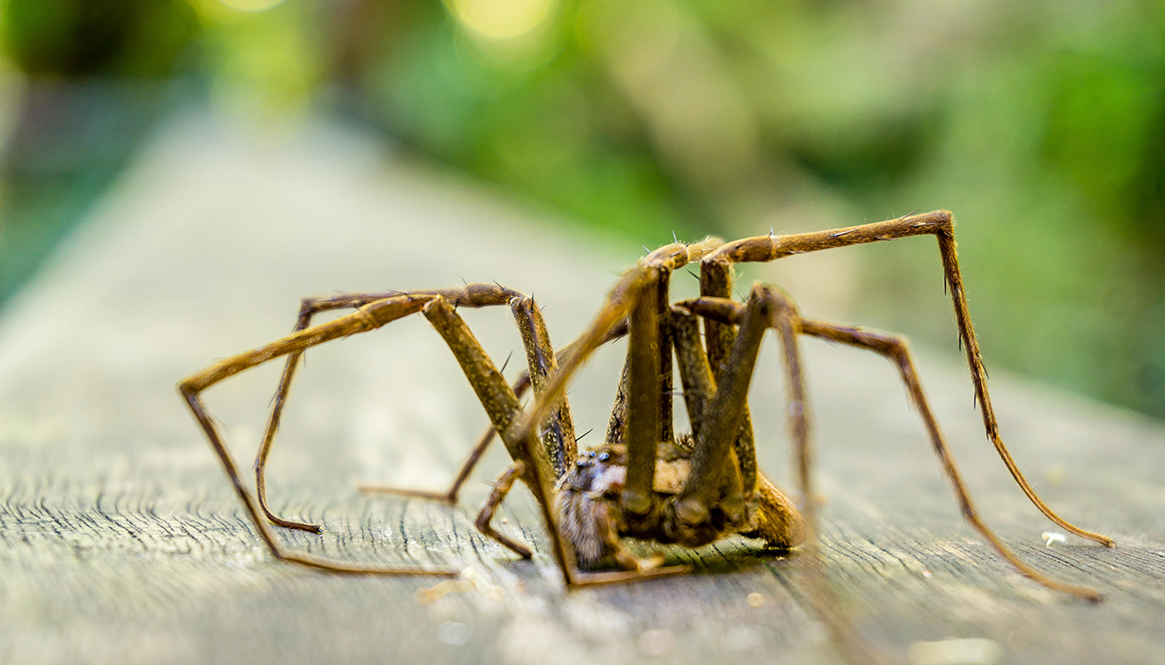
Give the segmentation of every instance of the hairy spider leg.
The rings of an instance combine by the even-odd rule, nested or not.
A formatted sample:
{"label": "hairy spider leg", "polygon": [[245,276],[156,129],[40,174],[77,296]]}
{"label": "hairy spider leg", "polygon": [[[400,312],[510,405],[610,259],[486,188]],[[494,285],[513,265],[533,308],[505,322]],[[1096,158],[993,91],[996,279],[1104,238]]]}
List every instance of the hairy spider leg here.
{"label": "hairy spider leg", "polygon": [[[280,545],[267,525],[257,501],[246,491],[233,461],[200,397],[200,392],[229,376],[276,358],[291,354],[299,355],[308,348],[335,339],[375,329],[406,315],[422,312],[442,336],[450,347],[487,412],[496,431],[505,432],[521,408],[515,391],[508,385],[449,301],[484,306],[508,303],[520,299],[520,293],[495,285],[470,285],[463,289],[402,294],[356,306],[356,312],[316,326],[302,329],[283,339],[226,360],[183,381],[178,387],[209,439],[264,541],[275,557],[340,572],[367,573],[412,573],[429,571],[408,568],[360,565],[290,551]],[[531,448],[502,436],[512,457],[530,460],[531,480],[552,471],[547,451],[537,447]],[[543,375],[553,367],[533,366],[534,373]],[[523,334],[527,343],[537,335]],[[558,432],[569,430],[559,425],[552,430]],[[443,574],[452,574],[456,571],[438,571]],[[286,399],[285,386],[281,394]]]}
{"label": "hairy spider leg", "polygon": [[[646,256],[617,283],[592,323],[572,345],[573,351],[550,378],[530,409],[515,422],[507,436],[525,442],[527,449],[534,449],[533,438],[538,423],[542,422],[565,392],[566,384],[585,360],[625,322],[629,330],[629,379],[626,394],[627,435],[629,452],[627,481],[622,503],[627,509],[629,492],[635,506],[650,509],[654,501],[652,485],[661,405],[659,397],[660,376],[659,311],[667,306],[660,303],[659,275],[698,259],[721,243],[719,239],[710,238],[691,245],[672,243]],[[542,507],[556,557],[568,585],[603,584],[685,572],[686,568],[660,568],[644,571],[618,571],[610,573],[581,573],[577,571],[568,545],[560,534],[550,499],[549,485],[536,482],[533,488]],[[541,475],[535,468],[532,474]]]}
{"label": "hairy spider leg", "polygon": [[[510,306],[527,351],[528,368],[521,373],[510,387],[520,400],[531,384],[531,369],[536,369],[534,375],[539,390],[548,372],[553,371],[557,366],[544,322],[532,298],[523,296],[510,299]],[[438,500],[452,505],[456,503],[460,489],[498,432],[491,423],[484,430],[457,474],[449,490],[443,493],[429,492],[380,486],[359,486],[363,491],[411,496]],[[564,401],[547,424],[544,442],[551,451],[556,470],[560,474],[565,465],[564,459],[571,459],[578,451],[568,404]],[[495,535],[492,530],[482,531],[510,547],[507,541]]]}
{"label": "hairy spider leg", "polygon": [[[577,444],[568,403],[564,395],[543,424],[541,447],[533,446],[534,450],[541,450],[549,457],[551,468],[543,467],[536,476],[524,457],[515,455],[513,464],[502,472],[495,482],[474,523],[480,531],[524,558],[532,556],[529,548],[515,542],[494,529],[491,522],[493,515],[511,489],[517,478],[524,477],[540,501],[549,500],[549,491],[543,484],[549,479],[556,480],[564,474],[568,465],[577,457]],[[511,300],[511,309],[521,332],[529,367],[527,374],[537,397],[544,392],[547,377],[558,369],[556,357],[541,312],[531,297],[522,297]]]}
{"label": "hairy spider leg", "polygon": [[519,460],[514,462],[501,473],[494,482],[490,493],[484,502],[475,521],[476,528],[484,534],[511,550],[523,558],[531,558],[532,550],[495,530],[492,524],[492,519],[498,508],[511,490],[517,478],[527,473],[527,466],[524,461]]}
{"label": "hairy spider leg", "polygon": [[[1067,531],[1110,547],[1116,546],[1111,538],[1079,528],[1060,517],[1038,497],[1015,463],[1000,436],[986,384],[986,374],[971,320],[957,259],[953,216],[949,211],[941,210],[886,221],[827,231],[781,236],[770,235],[747,238],[724,244],[703,258],[701,269],[730,276],[731,264],[745,262],[768,262],[791,255],[922,235],[933,235],[937,239],[947,288],[953,302],[959,337],[964,348],[986,433],[1011,475],[1031,502],[1049,519]],[[716,355],[710,348],[709,353],[715,367]]]}
{"label": "hairy spider leg", "polygon": [[[837,610],[826,587],[817,555],[815,503],[807,497],[813,496],[812,453],[801,359],[797,335],[802,325],[795,302],[775,286],[755,284],[745,305],[726,298],[703,297],[678,303],[675,307],[737,328],[717,390],[705,407],[707,417],[697,437],[695,462],[688,483],[674,505],[674,515],[679,527],[695,528],[706,518],[709,499],[730,502],[735,483],[717,482],[716,476],[726,474],[726,459],[731,459],[746,408],[745,400],[764,333],[769,328],[774,329],[782,350],[787,393],[785,414],[793,442],[799,487],[805,499],[803,522],[786,525],[790,536],[803,539],[803,567],[810,591],[809,598],[818,616],[823,619],[835,638],[834,642],[853,662],[884,663],[893,662],[858,636],[851,624]],[[759,486],[764,494],[770,483],[762,476],[758,476]],[[781,516],[780,507],[775,514]]]}
{"label": "hairy spider leg", "polygon": [[[376,493],[383,493],[415,497],[439,501],[451,505],[456,505],[461,488],[497,434],[492,424],[486,426],[466,459],[462,464],[449,490],[441,493],[420,491],[406,488],[397,488],[374,485],[361,485],[357,487],[362,491]],[[510,386],[520,400],[531,385],[529,369],[522,371]],[[626,322],[610,331],[603,341],[604,344],[627,334]],[[563,348],[557,357],[568,358],[576,346],[572,343]]]}
{"label": "hairy spider leg", "polygon": [[[536,398],[544,392],[548,377],[558,370],[558,362],[541,311],[531,297],[523,296],[512,300],[510,304],[513,315],[520,331],[527,356],[528,372]],[[553,477],[556,480],[566,473],[568,466],[573,464],[578,454],[574,424],[565,394],[553,408],[550,414],[542,424],[543,435],[542,440],[544,450],[548,452],[551,458]]]}
{"label": "hairy spider leg", "polygon": [[621,443],[625,442],[628,385],[630,378],[630,349],[628,349],[622,369],[619,383],[608,424],[607,432],[604,438],[604,442],[611,443]]}
{"label": "hairy spider leg", "polygon": [[[733,322],[739,328],[725,370],[717,380],[711,376],[711,369],[687,350],[681,364],[681,375],[685,384],[696,389],[692,409],[700,423],[695,429],[691,473],[679,495],[669,501],[664,508],[669,530],[679,535],[681,540],[701,541],[700,532],[713,536],[718,528],[711,518],[713,509],[720,511],[730,524],[743,525],[746,505],[742,495],[741,461],[736,458],[734,444],[740,430],[746,399],[763,335],[768,328],[776,328],[786,351],[786,364],[790,367],[791,379],[790,421],[798,448],[809,458],[807,424],[802,414],[803,390],[800,384],[800,365],[794,338],[792,347],[782,333],[793,310],[787,298],[770,287],[758,285],[754,288],[747,304],[742,306],[739,320]],[[685,345],[689,344],[695,326],[688,321],[681,327]]]}
{"label": "hairy spider leg", "polygon": [[[753,495],[757,484],[757,474],[754,432],[746,397],[740,419],[740,429],[732,444],[741,470],[740,497],[732,497],[733,502]],[[728,359],[736,337],[736,331],[734,327],[712,319],[704,318],[704,326],[707,354],[714,378],[719,380],[728,365]],[[700,296],[732,299],[733,274],[731,262],[702,260],[700,267]]]}
{"label": "hairy spider leg", "polygon": [[[805,319],[794,313],[791,318],[797,332],[873,351],[887,358],[896,365],[912,401],[920,416],[943,469],[950,482],[965,519],[991,544],[998,553],[1024,575],[1050,589],[1083,597],[1093,601],[1101,600],[1101,595],[1092,589],[1063,583],[1049,578],[1023,562],[988,528],[975,509],[955,464],[952,455],[923,391],[907,341],[901,336],[868,330],[856,327]],[[748,309],[739,303],[722,299],[700,298],[682,302],[677,305],[707,318],[714,318],[726,324],[744,327]],[[808,472],[808,457],[798,452],[802,475]],[[803,405],[799,408],[790,408],[790,415],[804,411]],[[807,518],[812,519],[812,512],[807,511]]]}
{"label": "hairy spider leg", "polygon": [[372,302],[360,307],[356,312],[298,332],[263,346],[227,359],[185,379],[177,387],[206,435],[260,537],[275,558],[335,572],[362,574],[393,574],[456,575],[460,571],[449,569],[430,569],[407,566],[380,566],[352,563],[290,550],[280,543],[254,497],[248,492],[235,463],[201,397],[203,391],[226,378],[274,359],[333,340],[376,329],[400,318],[421,311],[426,304],[441,297],[403,295]]}
{"label": "hairy spider leg", "polygon": [[[676,356],[678,360],[686,407],[692,426],[692,437],[698,441],[706,435],[701,433],[714,410],[712,404],[717,391],[717,384],[701,339],[696,315],[680,303],[671,308]],[[771,547],[791,548],[804,543],[805,537],[804,520],[791,500],[762,474],[758,473],[756,490],[749,495],[755,505],[756,527],[750,531],[741,530],[742,535],[762,538]],[[728,448],[725,471],[728,475],[721,491],[727,496],[719,507],[739,519],[739,508],[730,498],[743,482],[741,470],[747,463],[738,459],[735,448]],[[740,405],[741,411],[739,418],[743,420],[746,405]]]}
{"label": "hairy spider leg", "polygon": [[697,318],[691,311],[682,306],[674,305],[671,308],[671,318],[675,351],[678,363],[686,410],[691,422],[693,438],[697,437],[707,414],[710,401],[716,390],[716,383],[707,354],[701,340]]}
{"label": "hairy spider leg", "polygon": [[[460,490],[496,436],[496,431],[491,424],[486,426],[476,441],[470,452],[461,465],[448,490],[441,492],[429,491],[380,485],[366,484],[356,485],[359,491],[377,494],[385,494],[431,500],[455,506],[459,498]],[[522,398],[529,386],[528,376],[523,373],[511,386],[518,398]]]}
{"label": "hairy spider leg", "polygon": [[[359,308],[377,301],[404,295],[427,296],[441,295],[454,305],[474,308],[498,304],[497,295],[479,285],[472,287],[416,291],[392,291],[339,294],[321,297],[303,298],[292,335],[309,327],[314,316],[318,313],[347,308]],[[318,533],[322,530],[320,525],[291,521],[276,515],[269,508],[266,496],[266,478],[265,469],[279,426],[291,383],[303,352],[297,351],[289,354],[272,402],[272,407],[262,442],[257,453],[254,468],[256,479],[256,492],[260,508],[270,521],[280,526]],[[491,425],[481,436],[447,492],[441,493],[404,489],[378,487],[360,488],[366,490],[429,499],[454,504],[461,486],[492,440],[494,431]],[[521,378],[512,386],[519,398],[526,388]],[[516,291],[504,289],[501,295],[513,297],[519,295]],[[500,288],[495,285],[484,285],[495,291]]]}
{"label": "hairy spider leg", "polygon": [[649,264],[643,267],[644,282],[639,295],[631,309],[629,321],[629,350],[628,363],[630,370],[627,395],[627,423],[626,428],[627,468],[622,500],[624,510],[632,516],[647,515],[655,505],[655,494],[653,489],[662,410],[661,397],[663,389],[659,369],[663,353],[660,331],[659,285],[666,269]]}
{"label": "hairy spider leg", "polygon": [[[545,481],[548,471],[556,482],[577,458],[577,446],[569,408],[564,397],[543,423],[541,447],[531,444],[534,449],[544,451],[550,459],[552,469],[541,468],[535,473],[528,461],[534,457],[519,458],[497,478],[474,523],[480,531],[526,559],[531,555],[531,550],[498,532],[491,524],[493,516],[519,477],[524,478],[539,499],[545,514],[553,514],[550,489]],[[511,300],[511,308],[521,331],[528,358],[530,382],[533,386],[536,399],[544,393],[547,381],[559,368],[541,312],[531,298],[521,297]],[[643,559],[636,557],[619,539],[615,519],[606,512],[605,506],[599,506],[600,513],[594,516],[601,527],[604,542],[611,546],[619,563],[632,570],[643,571],[658,568],[663,562],[662,556]],[[554,546],[562,551],[561,560],[573,562],[563,573],[571,584],[586,583],[587,575],[577,570],[573,564],[574,557],[569,545],[563,540]],[[616,325],[605,334],[602,342],[625,334],[625,325]],[[570,345],[564,351],[564,357],[574,352],[575,345]],[[680,571],[667,570],[662,574],[671,574]],[[615,581],[604,576],[602,582]]]}
{"label": "hairy spider leg", "polygon": [[999,540],[980,518],[963,483],[945,439],[925,397],[908,343],[900,336],[829,323],[801,319],[801,333],[871,350],[884,356],[897,366],[912,401],[921,417],[944,471],[951,483],[962,512],[967,521],[995,548],[997,552],[1026,576],[1051,589],[1076,595],[1095,601],[1101,600],[1101,594],[1091,589],[1062,583],[1049,578],[1024,563]]}
{"label": "hairy spider leg", "polygon": [[[292,379],[302,352],[290,353],[274,398],[272,411],[256,461],[257,494],[264,513],[276,524],[316,532],[322,530],[318,525],[297,523],[274,516],[266,506],[264,467],[277,431]],[[409,496],[455,504],[461,487],[492,441],[496,431],[492,424],[481,435],[446,492],[429,492],[411,489],[376,486],[360,486],[363,491]],[[540,366],[537,376],[542,380],[546,373],[557,367],[541,367],[539,357],[547,355],[530,349],[538,348],[538,338],[549,339],[539,316],[537,324],[521,310],[535,307],[533,300],[508,289],[499,292],[507,297],[526,346],[531,367]],[[309,327],[313,314],[338,308],[359,307],[403,292],[379,292],[373,293],[345,294],[320,298],[307,298],[303,300],[294,332]],[[476,308],[504,304],[493,292],[500,288],[494,285],[476,285],[463,288],[407,292],[413,295],[441,296],[452,305]],[[556,469],[563,468],[563,459],[573,459],[576,449],[568,407],[564,402],[558,415],[552,416],[550,423],[557,434],[548,430],[546,444],[553,450]],[[510,387],[520,399],[530,383],[530,371],[526,370]]]}
{"label": "hairy spider leg", "polygon": [[[657,441],[672,441],[674,437],[673,407],[672,334],[670,323],[669,297],[670,269],[660,269],[656,275],[655,305],[658,328],[656,340],[659,348],[659,382],[658,391],[659,409]],[[636,349],[629,346],[623,367],[617,392],[610,417],[605,443],[624,443],[627,438],[627,414],[633,363],[644,363],[645,359],[636,357]]]}

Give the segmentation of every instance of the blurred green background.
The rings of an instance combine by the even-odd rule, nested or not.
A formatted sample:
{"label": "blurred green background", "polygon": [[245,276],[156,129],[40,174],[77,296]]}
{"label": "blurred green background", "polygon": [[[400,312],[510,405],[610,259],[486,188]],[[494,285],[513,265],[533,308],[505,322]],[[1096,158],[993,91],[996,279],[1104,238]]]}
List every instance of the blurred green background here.
{"label": "blurred green background", "polygon": [[[942,207],[956,212],[967,288],[990,368],[1003,368],[1165,418],[1165,3],[1145,0],[1012,2],[1003,0],[763,1],[635,0],[391,0],[0,0],[0,299],[9,297],[111,182],[159,122],[194,106],[270,123],[323,114],[370,126],[397,152],[454,168],[640,246],[714,233],[729,237],[849,225]],[[915,242],[860,250],[789,278],[794,295],[807,291],[826,310],[949,348],[955,337],[935,250]]]}

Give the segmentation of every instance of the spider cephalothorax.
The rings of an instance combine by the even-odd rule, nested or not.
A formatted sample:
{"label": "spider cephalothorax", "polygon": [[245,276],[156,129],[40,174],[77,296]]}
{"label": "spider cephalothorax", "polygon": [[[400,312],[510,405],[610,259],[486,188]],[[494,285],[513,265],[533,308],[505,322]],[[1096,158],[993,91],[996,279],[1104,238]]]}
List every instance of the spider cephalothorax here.
{"label": "spider cephalothorax", "polygon": [[[264,467],[300,355],[311,346],[378,328],[405,316],[422,312],[449,346],[492,422],[447,494],[404,493],[455,502],[459,488],[493,436],[499,436],[515,462],[498,479],[475,524],[486,534],[524,557],[532,550],[493,529],[490,519],[515,481],[521,477],[539,502],[559,568],[570,585],[632,580],[687,571],[683,566],[660,568],[662,557],[637,558],[620,542],[623,536],[695,547],[734,533],[761,538],[774,547],[790,547],[804,541],[812,558],[815,511],[804,385],[798,339],[807,335],[876,352],[894,362],[968,521],[1004,557],[1026,575],[1050,588],[1096,599],[1096,591],[1052,581],[1017,559],[983,523],[972,505],[923,392],[908,348],[902,337],[805,318],[786,294],[770,285],[756,284],[745,303],[732,299],[733,265],[742,262],[766,262],[797,254],[922,235],[936,238],[959,333],[988,437],[1021,489],[1048,518],[1070,533],[1111,546],[1113,540],[1066,523],[1038,498],[1011,458],[1000,437],[958,267],[951,213],[938,211],[859,226],[798,235],[763,235],[726,243],[712,237],[694,244],[673,243],[648,254],[626,273],[603,302],[592,324],[571,344],[556,353],[534,299],[493,283],[444,290],[355,294],[305,299],[292,335],[221,362],[184,380],[178,387],[222,463],[261,537],[275,557],[330,570],[398,574],[455,574],[459,571],[353,564],[290,551],[280,543],[268,523],[316,532],[320,527],[274,516],[265,500]],[[231,375],[285,355],[287,362],[256,463],[256,494],[247,490],[200,392]],[[788,416],[804,517],[758,470],[747,394],[762,340],[771,329],[779,343],[789,395],[780,410]],[[579,456],[565,386],[580,366],[599,346],[628,335],[628,353],[605,445]],[[479,344],[455,308],[505,306],[512,310],[526,350],[528,371],[511,387]],[[671,272],[687,264],[699,265],[700,297],[674,304],[668,295]],[[693,435],[677,438],[672,429],[673,374],[677,365]],[[591,566],[609,556],[623,571],[582,574],[576,565]],[[315,313],[345,308],[357,311],[312,327]],[[524,410],[519,395],[531,386],[536,396]]]}

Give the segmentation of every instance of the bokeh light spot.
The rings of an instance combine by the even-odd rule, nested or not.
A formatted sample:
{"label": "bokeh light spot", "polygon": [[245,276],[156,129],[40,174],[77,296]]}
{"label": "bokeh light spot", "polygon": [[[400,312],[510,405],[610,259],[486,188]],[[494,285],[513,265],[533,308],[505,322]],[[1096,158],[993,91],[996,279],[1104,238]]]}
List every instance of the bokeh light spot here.
{"label": "bokeh light spot", "polygon": [[257,12],[269,9],[283,2],[283,0],[219,0],[224,4],[234,9]]}
{"label": "bokeh light spot", "polygon": [[527,36],[542,27],[552,15],[558,0],[449,0],[450,12],[464,28],[476,37],[499,41],[507,41]]}

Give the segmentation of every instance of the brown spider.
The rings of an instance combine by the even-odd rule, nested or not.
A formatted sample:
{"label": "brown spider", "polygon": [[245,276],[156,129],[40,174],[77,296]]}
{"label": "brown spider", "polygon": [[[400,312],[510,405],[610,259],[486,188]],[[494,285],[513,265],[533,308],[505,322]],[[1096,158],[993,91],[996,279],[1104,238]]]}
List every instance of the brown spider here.
{"label": "brown spider", "polygon": [[[449,491],[442,494],[375,488],[456,503],[459,488],[496,432],[515,462],[499,476],[475,523],[480,530],[525,558],[531,550],[493,530],[489,520],[518,477],[528,484],[541,507],[557,562],[568,586],[626,581],[688,571],[682,566],[662,567],[663,556],[637,557],[621,542],[625,536],[695,547],[735,533],[764,539],[770,545],[787,548],[803,543],[814,560],[815,502],[806,500],[803,515],[758,470],[746,396],[764,331],[772,327],[782,347],[789,388],[787,412],[796,451],[800,495],[812,498],[810,449],[798,341],[799,333],[876,351],[896,363],[967,520],[1000,554],[1025,575],[1049,588],[1097,600],[1097,591],[1051,580],[1016,558],[977,516],[925,397],[906,343],[902,337],[802,318],[792,300],[774,287],[757,284],[744,304],[730,298],[733,263],[769,261],[795,254],[919,235],[935,235],[986,432],[1017,483],[1046,517],[1073,534],[1113,547],[1113,540],[1075,527],[1052,512],[1028,485],[1000,438],[958,268],[951,213],[940,211],[836,230],[785,236],[760,236],[726,243],[710,238],[695,244],[673,243],[648,254],[618,282],[588,329],[556,357],[539,310],[531,298],[496,284],[476,284],[457,289],[355,294],[304,300],[293,334],[223,361],[180,382],[179,389],[210,441],[262,539],[275,557],[341,573],[453,574],[457,571],[354,564],[285,549],[268,524],[318,532],[321,527],[282,519],[270,512],[265,499],[264,468],[299,357],[311,346],[377,328],[412,313],[422,312],[449,345],[492,421]],[[287,361],[256,463],[256,495],[250,495],[199,393],[229,376],[284,355]],[[596,348],[626,333],[630,338],[628,353],[604,445],[579,455],[565,392],[567,381]],[[454,308],[508,305],[513,311],[527,353],[528,371],[513,387],[507,383]],[[668,294],[669,275],[680,266],[699,262],[701,297],[670,305]],[[672,428],[673,349],[693,434],[676,436]],[[311,327],[314,313],[351,307],[354,313]],[[609,556],[621,571],[581,572]],[[525,411],[519,397],[532,384],[536,399]],[[703,343],[697,320],[704,321]]]}

